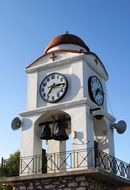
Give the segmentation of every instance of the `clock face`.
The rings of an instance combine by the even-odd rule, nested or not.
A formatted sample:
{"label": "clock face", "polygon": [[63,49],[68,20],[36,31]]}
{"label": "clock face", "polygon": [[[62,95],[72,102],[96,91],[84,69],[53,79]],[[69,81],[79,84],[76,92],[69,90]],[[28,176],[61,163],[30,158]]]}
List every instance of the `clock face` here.
{"label": "clock face", "polygon": [[52,103],[56,102],[62,98],[65,94],[67,90],[68,84],[67,80],[66,80],[65,76],[59,73],[52,73],[48,75],[43,79],[43,80],[40,85],[39,91],[40,93],[41,98],[46,101]]}
{"label": "clock face", "polygon": [[104,100],[104,93],[102,85],[100,81],[97,76],[91,76],[88,81],[88,89],[91,100],[99,106],[101,106],[103,104]]}

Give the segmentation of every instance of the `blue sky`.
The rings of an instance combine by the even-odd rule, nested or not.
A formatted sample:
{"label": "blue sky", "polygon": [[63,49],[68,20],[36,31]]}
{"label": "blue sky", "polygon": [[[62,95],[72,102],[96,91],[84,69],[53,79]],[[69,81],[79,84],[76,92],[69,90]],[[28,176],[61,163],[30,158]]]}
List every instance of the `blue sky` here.
{"label": "blue sky", "polygon": [[92,52],[95,52],[103,62],[109,74],[109,80],[107,83],[107,88],[109,100],[111,107],[111,114],[114,114],[118,121],[123,119],[128,123],[127,131],[122,135],[120,135],[115,132],[115,141],[116,157],[130,163],[130,113],[130,87],[129,83],[130,69],[130,1],[128,0],[57,0],[0,0],[0,82],[0,108],[0,159],[2,156],[7,157],[20,148],[20,130],[15,132],[10,129],[11,122],[13,118],[26,109],[26,103],[27,81],[25,69],[35,59],[43,54],[44,50],[51,39],[58,35],[63,33],[67,30],[71,33],[77,35],[83,39]]}

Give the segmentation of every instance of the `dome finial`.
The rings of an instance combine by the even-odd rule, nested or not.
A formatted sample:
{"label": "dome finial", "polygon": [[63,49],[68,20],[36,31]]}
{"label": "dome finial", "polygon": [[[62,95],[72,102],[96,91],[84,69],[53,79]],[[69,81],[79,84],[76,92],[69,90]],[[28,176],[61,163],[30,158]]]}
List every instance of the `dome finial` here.
{"label": "dome finial", "polygon": [[69,34],[69,31],[67,30],[66,29],[65,34]]}

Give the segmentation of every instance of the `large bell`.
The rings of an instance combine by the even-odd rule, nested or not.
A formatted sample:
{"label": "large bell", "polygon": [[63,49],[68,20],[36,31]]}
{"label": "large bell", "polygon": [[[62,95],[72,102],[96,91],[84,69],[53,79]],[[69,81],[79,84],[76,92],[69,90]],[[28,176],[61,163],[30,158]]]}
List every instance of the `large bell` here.
{"label": "large bell", "polygon": [[56,128],[55,132],[52,136],[53,139],[58,141],[62,141],[70,139],[69,138],[65,131],[65,129],[67,126],[67,124],[65,120],[61,119],[59,120],[58,120],[56,124]]}
{"label": "large bell", "polygon": [[40,136],[40,139],[44,140],[48,140],[52,139],[51,134],[51,128],[50,130],[49,124],[47,124],[42,128],[42,132]]}

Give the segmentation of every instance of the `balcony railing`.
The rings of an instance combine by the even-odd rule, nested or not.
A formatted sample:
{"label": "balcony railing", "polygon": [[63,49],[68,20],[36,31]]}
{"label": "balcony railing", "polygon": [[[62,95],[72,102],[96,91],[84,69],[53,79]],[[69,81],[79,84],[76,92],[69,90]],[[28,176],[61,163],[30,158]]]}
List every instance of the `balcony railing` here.
{"label": "balcony railing", "polygon": [[80,150],[70,151],[55,153],[47,154],[43,157],[44,156],[38,156],[38,155],[31,157],[25,157],[20,159],[20,174],[26,174],[24,173],[30,174],[31,172],[34,173],[40,173],[38,172],[46,173],[63,171],[67,171],[78,168],[93,167],[94,167],[94,149],[88,149],[87,151],[85,150]]}
{"label": "balcony railing", "polygon": [[[91,149],[84,149],[80,150],[70,151],[55,153],[48,154],[40,155],[25,157],[20,158],[20,175],[26,175],[42,173],[52,173],[64,171],[69,171],[82,169],[97,168],[101,168],[106,171],[110,173],[112,173],[118,176],[122,177],[126,179],[130,179],[130,165],[108,154],[94,148],[89,148]],[[6,176],[5,172],[3,171],[6,169],[6,165],[8,162],[8,160],[2,159],[1,168],[1,176]]]}
{"label": "balcony railing", "polygon": [[129,179],[130,179],[130,164],[129,164],[114,157],[100,150],[98,156],[96,160],[96,163],[97,167],[101,168],[107,171],[115,174],[124,178]]}

